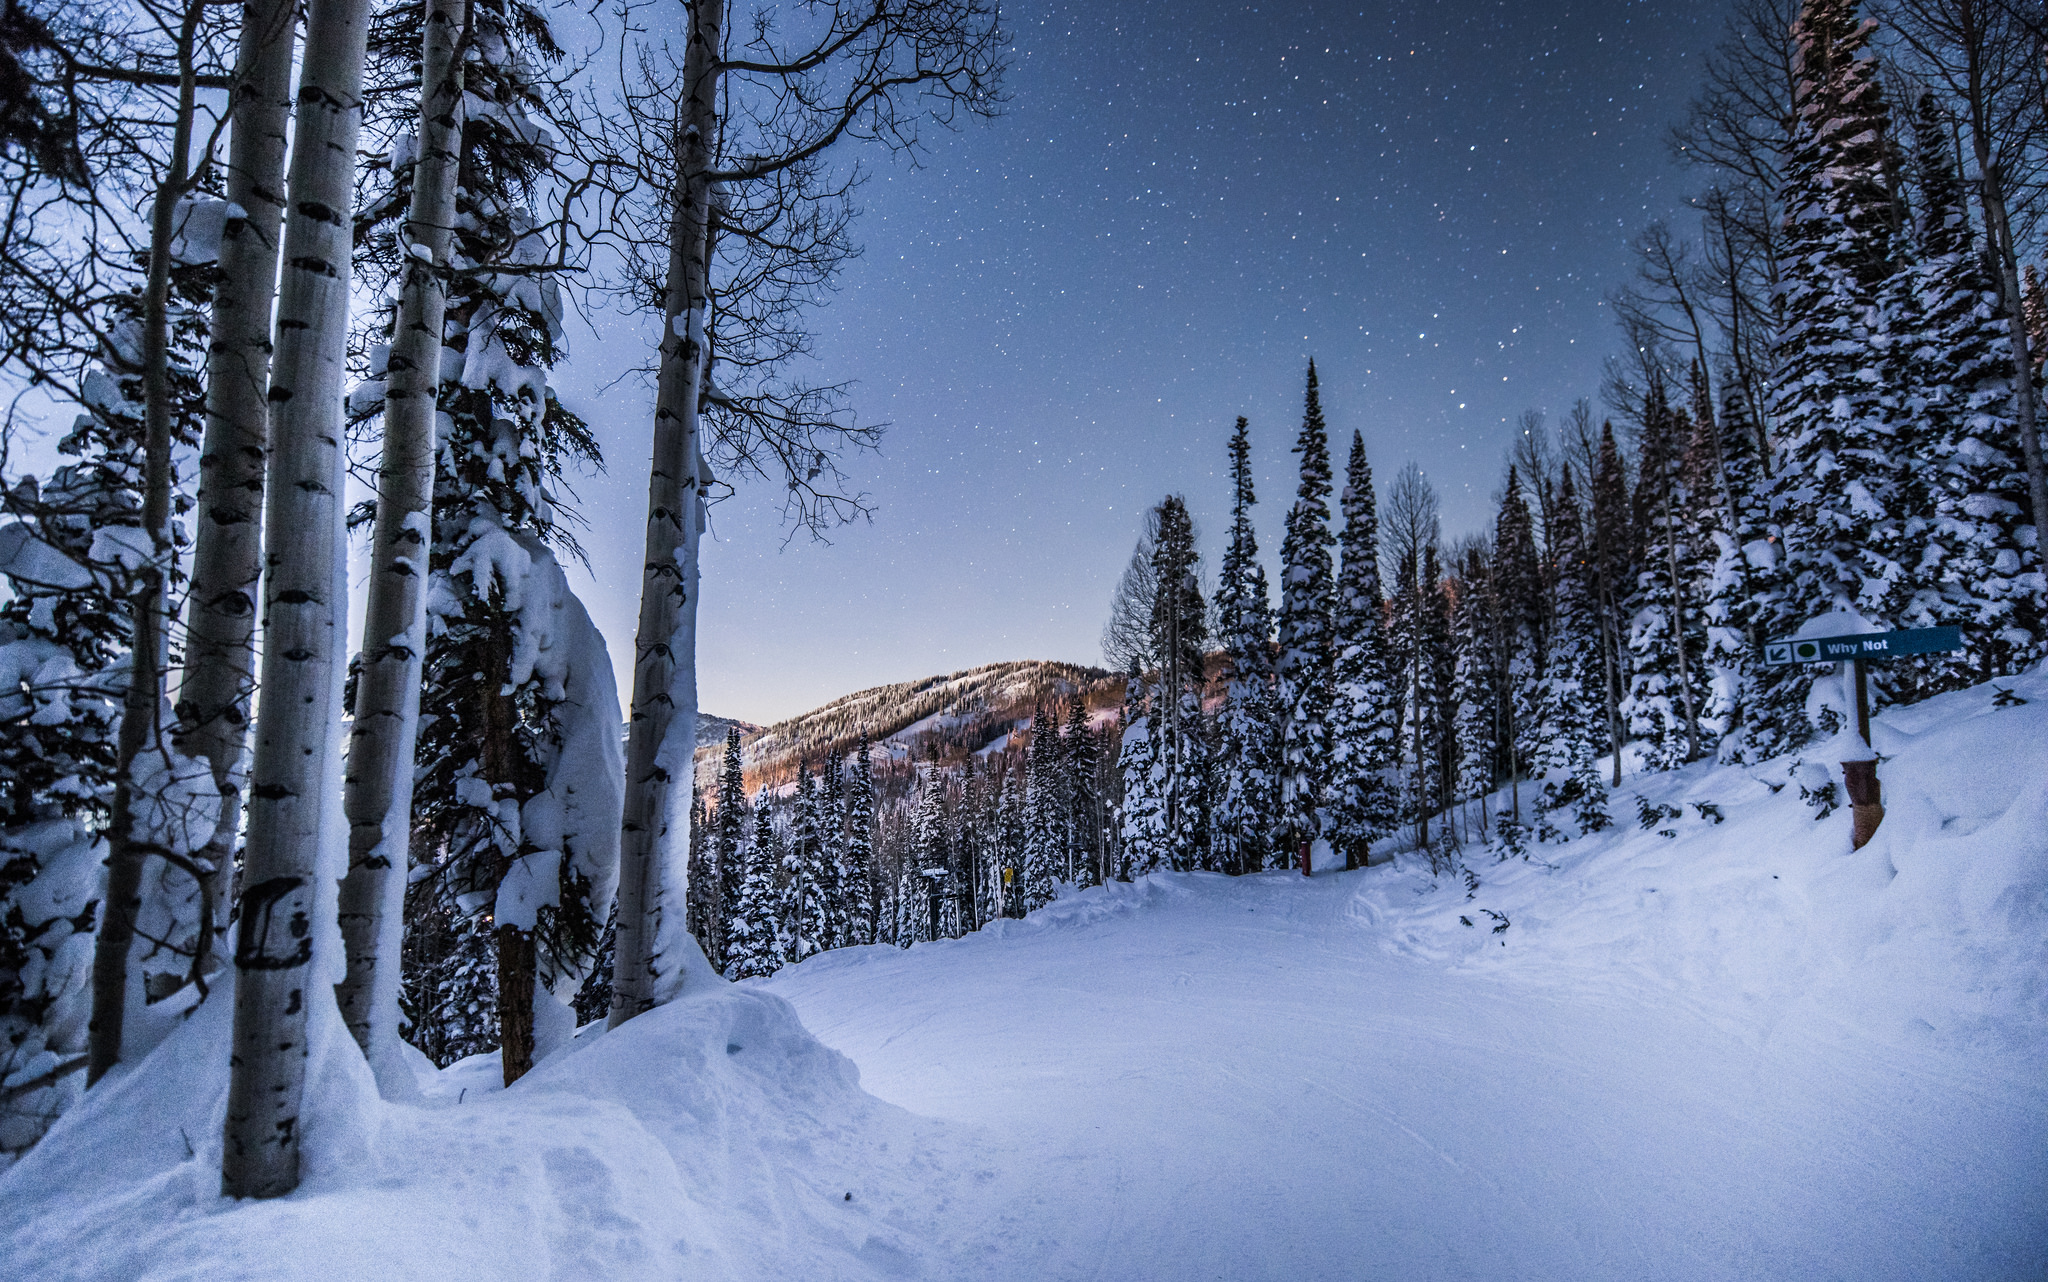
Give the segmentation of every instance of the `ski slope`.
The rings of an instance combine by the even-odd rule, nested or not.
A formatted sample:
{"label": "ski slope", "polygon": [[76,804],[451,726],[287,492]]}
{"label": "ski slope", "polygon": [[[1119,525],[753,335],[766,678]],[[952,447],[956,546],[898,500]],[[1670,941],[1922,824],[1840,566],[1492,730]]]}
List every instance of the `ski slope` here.
{"label": "ski slope", "polygon": [[[2007,682],[2026,704],[2002,708],[1985,687],[1886,714],[1874,730],[1891,810],[1875,842],[1851,854],[1846,809],[1816,820],[1799,787],[1819,783],[1826,745],[1795,761],[1630,778],[1614,797],[1619,827],[1503,862],[1471,851],[1476,887],[1409,854],[1360,872],[1239,878],[1175,873],[1070,895],[1029,919],[913,949],[843,949],[739,986],[693,970],[683,998],[608,1034],[591,1028],[509,1091],[495,1089],[495,1062],[469,1062],[378,1092],[327,1007],[317,1007],[303,1188],[277,1203],[231,1205],[216,1196],[227,1002],[211,1002],[172,1029],[148,1061],[111,1076],[0,1182],[0,1273],[28,1278],[1455,1279],[2041,1279],[2048,1260],[2048,678]],[[1632,822],[1640,791],[1657,826]]]}

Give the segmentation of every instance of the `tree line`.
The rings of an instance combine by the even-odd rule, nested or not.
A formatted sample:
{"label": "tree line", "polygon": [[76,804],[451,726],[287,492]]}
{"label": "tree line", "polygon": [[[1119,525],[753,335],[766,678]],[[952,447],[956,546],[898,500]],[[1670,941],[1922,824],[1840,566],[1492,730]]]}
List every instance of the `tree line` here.
{"label": "tree line", "polygon": [[1673,145],[1710,174],[1696,243],[1657,223],[1637,239],[1638,278],[1615,296],[1625,352],[1608,363],[1606,422],[1582,400],[1554,431],[1533,411],[1513,439],[1490,530],[1446,541],[1428,479],[1411,464],[1378,502],[1362,432],[1354,432],[1339,486],[1312,362],[1298,439],[1299,483],[1285,520],[1277,605],[1257,556],[1247,421],[1230,437],[1231,525],[1212,602],[1205,602],[1185,499],[1160,502],[1113,602],[1104,651],[1129,667],[1118,832],[1133,865],[1248,870],[1292,864],[1316,841],[1353,866],[1402,830],[1438,864],[1474,838],[1506,852],[1607,827],[1625,758],[1657,771],[1703,758],[1761,763],[1841,730],[1848,709],[1812,667],[1763,665],[1761,643],[1833,613],[1840,632],[1959,625],[1964,649],[1884,665],[1878,699],[1906,703],[2025,669],[2046,654],[2037,399],[2048,307],[2018,249],[2036,205],[2043,119],[2043,29],[2033,8],[1967,0],[1900,0],[1866,20],[1851,0],[1745,0]]}

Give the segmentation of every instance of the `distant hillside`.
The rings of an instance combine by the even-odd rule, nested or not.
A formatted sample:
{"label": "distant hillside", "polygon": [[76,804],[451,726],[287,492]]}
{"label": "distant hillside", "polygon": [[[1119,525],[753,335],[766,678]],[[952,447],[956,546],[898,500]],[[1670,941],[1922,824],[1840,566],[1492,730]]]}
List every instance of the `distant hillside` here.
{"label": "distant hillside", "polygon": [[729,728],[736,727],[740,730],[743,738],[760,733],[763,727],[736,719],[721,717],[699,711],[697,726],[697,745],[699,749],[714,745],[723,746]]}
{"label": "distant hillside", "polygon": [[[762,730],[743,727],[749,788],[777,784],[794,775],[798,761],[818,762],[856,747],[863,727],[889,757],[923,759],[936,750],[946,760],[992,749],[1002,750],[1012,732],[1026,728],[1038,702],[1063,704],[1078,695],[1085,700],[1094,723],[1113,718],[1122,696],[1122,678],[1101,669],[1051,661],[1011,661],[855,692]],[[700,764],[699,779],[711,778]],[[700,745],[712,742],[700,733]]]}

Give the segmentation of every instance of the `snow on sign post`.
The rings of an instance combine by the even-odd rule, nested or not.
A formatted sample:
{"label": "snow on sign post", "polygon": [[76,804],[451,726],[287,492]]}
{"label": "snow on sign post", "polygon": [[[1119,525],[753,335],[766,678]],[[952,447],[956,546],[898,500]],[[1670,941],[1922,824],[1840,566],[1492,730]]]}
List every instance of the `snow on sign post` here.
{"label": "snow on sign post", "polygon": [[[1829,615],[1807,624],[1796,637],[1766,642],[1763,662],[1772,666],[1832,662],[1847,662],[1847,683],[1857,733],[1865,753],[1870,753],[1869,706],[1866,664],[1919,654],[1950,651],[1962,648],[1961,630],[1954,626],[1890,631],[1861,631],[1838,635],[1810,635],[1834,626],[1861,624],[1860,617]],[[1841,762],[1853,816],[1852,845],[1859,849],[1873,836],[1884,815],[1874,753],[1860,759]]]}

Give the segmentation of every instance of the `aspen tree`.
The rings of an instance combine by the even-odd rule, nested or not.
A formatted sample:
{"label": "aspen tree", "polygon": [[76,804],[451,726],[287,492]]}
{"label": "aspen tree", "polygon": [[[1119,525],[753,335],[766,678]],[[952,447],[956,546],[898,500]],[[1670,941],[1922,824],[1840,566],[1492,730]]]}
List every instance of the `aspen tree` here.
{"label": "aspen tree", "polygon": [[349,208],[353,185],[368,14],[367,0],[309,0],[306,58],[299,85],[271,401],[274,411],[265,487],[263,704],[256,722],[248,833],[237,937],[233,1054],[224,1135],[222,1186],[227,1197],[279,1197],[296,1189],[299,1179],[300,1110],[307,1064],[306,1034],[310,1003],[326,996],[312,989],[320,856],[329,794],[338,793],[340,753],[335,739],[346,624],[343,500],[342,402],[350,276]]}
{"label": "aspen tree", "polygon": [[425,637],[430,521],[435,469],[435,426],[456,205],[464,79],[459,49],[465,26],[465,0],[430,0],[424,28],[417,147],[409,214],[402,236],[405,262],[397,325],[387,369],[382,447],[359,680],[346,770],[344,808],[349,824],[349,867],[338,908],[349,970],[336,994],[345,1020],[359,1046],[375,1065],[395,1038],[404,887]]}

